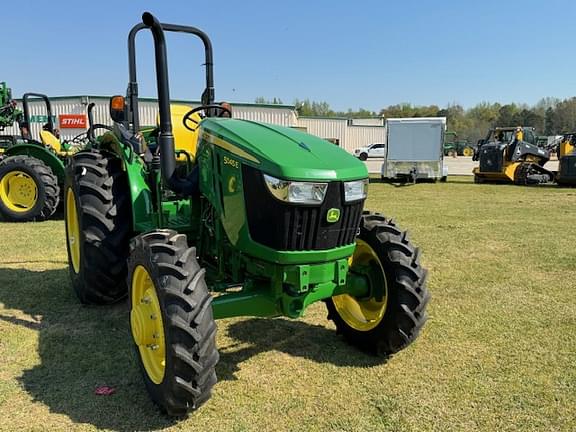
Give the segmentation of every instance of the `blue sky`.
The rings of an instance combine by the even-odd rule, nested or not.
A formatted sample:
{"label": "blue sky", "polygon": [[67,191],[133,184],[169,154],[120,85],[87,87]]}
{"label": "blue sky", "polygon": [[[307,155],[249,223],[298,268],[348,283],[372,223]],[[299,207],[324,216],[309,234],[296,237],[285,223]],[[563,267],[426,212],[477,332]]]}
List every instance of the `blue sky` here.
{"label": "blue sky", "polygon": [[[401,102],[444,105],[455,102],[468,107],[482,101],[533,103],[546,96],[565,98],[576,94],[576,47],[572,23],[576,21],[576,1],[543,1],[401,1],[224,1],[197,2],[189,1],[20,1],[3,5],[1,32],[2,40],[0,79],[8,82],[17,98],[25,91],[42,92],[52,96],[74,94],[121,94],[125,92],[127,77],[126,37],[131,26],[137,23],[143,11],[149,10],[163,21],[200,27],[212,37],[215,53],[216,99],[252,103],[257,96],[281,98],[285,103],[292,103],[295,98],[327,101],[336,110],[362,107],[373,110]],[[168,38],[172,97],[198,100],[202,89],[202,52],[200,42],[180,35]],[[146,34],[138,38],[140,95],[155,96],[151,36]]]}

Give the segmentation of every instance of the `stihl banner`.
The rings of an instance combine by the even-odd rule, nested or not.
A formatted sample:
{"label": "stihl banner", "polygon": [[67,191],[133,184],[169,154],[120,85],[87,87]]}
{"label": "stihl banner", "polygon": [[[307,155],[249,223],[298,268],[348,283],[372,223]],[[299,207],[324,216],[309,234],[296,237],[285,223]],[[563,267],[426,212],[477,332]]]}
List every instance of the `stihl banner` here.
{"label": "stihl banner", "polygon": [[87,126],[87,120],[85,114],[59,114],[59,125],[60,129],[74,129],[81,128],[85,129]]}

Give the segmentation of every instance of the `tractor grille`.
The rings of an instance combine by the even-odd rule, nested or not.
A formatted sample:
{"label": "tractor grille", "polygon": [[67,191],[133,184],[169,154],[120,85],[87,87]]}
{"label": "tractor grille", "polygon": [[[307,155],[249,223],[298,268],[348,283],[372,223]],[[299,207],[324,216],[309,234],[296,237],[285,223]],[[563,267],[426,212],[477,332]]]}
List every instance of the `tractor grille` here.
{"label": "tractor grille", "polygon": [[502,170],[503,162],[503,151],[496,146],[485,145],[481,147],[480,152],[479,162],[480,168],[480,172],[499,172]]}
{"label": "tractor grille", "polygon": [[[320,205],[310,205],[292,204],[279,201],[270,194],[264,181],[262,171],[243,165],[243,179],[247,218],[250,235],[253,240],[272,249],[284,251],[324,250],[346,245],[353,243],[359,226],[364,202],[360,201],[349,204],[343,204],[343,182],[329,182],[324,202]],[[326,222],[327,211],[332,208],[340,209],[340,220],[334,223]]]}

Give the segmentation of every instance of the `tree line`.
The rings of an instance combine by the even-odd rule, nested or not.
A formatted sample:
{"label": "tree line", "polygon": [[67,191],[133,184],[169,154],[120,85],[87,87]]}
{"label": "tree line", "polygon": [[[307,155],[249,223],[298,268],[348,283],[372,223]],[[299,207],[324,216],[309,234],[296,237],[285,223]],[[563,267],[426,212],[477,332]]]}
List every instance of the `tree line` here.
{"label": "tree line", "polygon": [[[294,101],[294,105],[300,116],[313,116],[357,118],[382,116],[386,118],[407,117],[434,117],[439,116],[447,118],[447,128],[457,134],[460,139],[467,139],[474,144],[478,139],[483,138],[490,127],[523,126],[530,126],[535,128],[538,135],[558,135],[576,131],[576,97],[562,99],[548,97],[542,99],[532,106],[514,103],[506,104],[483,102],[467,109],[458,104],[451,104],[442,108],[436,105],[418,106],[406,103],[391,105],[376,112],[361,108],[357,110],[339,111],[334,111],[327,102],[310,101],[309,99]],[[278,97],[270,100],[261,97],[256,99],[256,103],[283,103]]]}

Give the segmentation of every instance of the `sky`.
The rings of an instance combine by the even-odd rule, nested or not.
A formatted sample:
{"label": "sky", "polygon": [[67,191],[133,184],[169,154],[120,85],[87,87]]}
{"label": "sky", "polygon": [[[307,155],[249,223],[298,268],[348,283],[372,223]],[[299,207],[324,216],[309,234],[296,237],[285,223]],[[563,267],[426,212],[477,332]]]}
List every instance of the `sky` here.
{"label": "sky", "polygon": [[[543,97],[567,98],[576,95],[576,46],[572,24],[576,19],[576,2],[567,0],[481,1],[314,1],[137,1],[133,0],[65,1],[38,1],[21,0],[3,5],[1,22],[0,81],[6,81],[17,98],[27,91],[41,92],[50,96],[125,94],[128,76],[126,39],[130,28],[140,21],[142,12],[150,11],[163,22],[195,26],[208,33],[214,46],[216,99],[234,102],[254,102],[256,97],[277,98],[288,104],[304,99],[328,102],[333,109],[340,111],[362,108],[377,111],[386,106],[401,103],[446,105],[454,102],[468,108],[482,101],[533,104]],[[171,93],[172,98],[199,100],[203,87],[203,52],[201,42],[189,36],[176,34],[167,36]],[[156,97],[151,34],[141,32],[137,40],[138,73],[141,96]]]}

